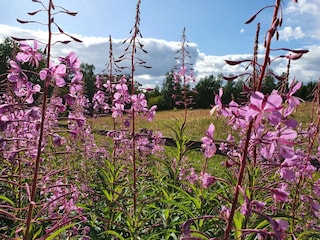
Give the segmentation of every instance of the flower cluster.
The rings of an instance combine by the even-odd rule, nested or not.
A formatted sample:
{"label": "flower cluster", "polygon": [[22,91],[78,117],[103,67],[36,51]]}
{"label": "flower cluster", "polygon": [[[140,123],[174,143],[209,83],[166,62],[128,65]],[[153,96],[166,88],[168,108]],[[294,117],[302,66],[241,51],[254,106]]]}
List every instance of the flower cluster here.
{"label": "flower cluster", "polygon": [[[47,214],[47,218],[51,219],[51,223],[50,227],[47,227],[46,232],[48,234],[56,229],[57,226],[61,226],[66,225],[70,222],[70,220],[75,218],[79,221],[86,221],[87,219],[83,213],[83,208],[77,206],[77,201],[78,203],[80,197],[82,198],[87,197],[88,192],[83,189],[79,189],[76,185],[66,183],[59,179],[54,182],[50,181],[50,178],[47,176],[42,179],[42,184],[40,193],[44,206],[42,214]],[[79,228],[74,227],[73,234],[77,236],[79,233]],[[90,229],[83,230],[87,233],[91,230]]]}
{"label": "flower cluster", "polygon": [[31,82],[28,75],[22,67],[22,64],[26,63],[36,67],[36,69],[39,65],[39,63],[42,59],[42,55],[37,51],[37,43],[38,42],[34,41],[34,48],[30,47],[26,42],[21,42],[20,47],[20,52],[17,53],[16,60],[9,60],[10,68],[9,73],[7,77],[8,79],[13,85],[14,92],[16,96],[24,100],[28,104],[33,103],[34,99],[34,95],[40,92],[40,85],[35,83]]}
{"label": "flower cluster", "polygon": [[[296,209],[295,201],[297,193],[295,187],[309,183],[317,170],[311,163],[311,159],[318,158],[295,143],[303,142],[305,138],[313,139],[316,133],[309,127],[307,131],[303,131],[299,126],[296,120],[291,117],[296,108],[300,103],[299,99],[293,95],[302,84],[292,81],[287,93],[281,95],[277,90],[273,90],[270,95],[265,95],[259,91],[249,92],[249,100],[247,104],[241,105],[232,100],[228,105],[223,106],[221,98],[223,94],[222,88],[215,97],[215,105],[211,111],[211,113],[217,112],[226,118],[232,130],[237,130],[237,135],[231,136],[229,134],[227,140],[222,145],[223,150],[228,156],[228,166],[231,167],[242,165],[242,157],[244,147],[248,149],[246,163],[250,164],[250,168],[254,168],[258,169],[269,174],[274,174],[271,179],[279,179],[276,182],[265,179],[253,187],[257,189],[263,189],[266,193],[256,196],[258,199],[252,199],[251,193],[253,189],[246,189],[242,186],[237,186],[242,194],[244,199],[241,208],[241,212],[245,217],[249,219],[253,213],[263,216],[269,222],[272,227],[273,232],[259,232],[260,236],[267,235],[272,235],[280,239],[284,237],[288,228],[288,221],[274,219],[268,215],[265,215],[267,210],[272,204],[268,199],[272,198],[274,203],[281,203],[289,205]],[[314,215],[319,215],[319,194],[304,194],[302,190],[299,197],[305,199],[304,203],[300,206],[300,216],[304,215],[306,211]],[[211,124],[202,140],[202,147],[207,158],[212,157],[216,150],[213,137],[215,127]],[[284,211],[273,206],[273,212]],[[234,172],[237,174],[237,167]],[[248,139],[247,143],[244,139]]]}
{"label": "flower cluster", "polygon": [[[76,218],[81,221],[85,221],[86,217],[81,217],[84,211],[76,204],[84,197],[76,182],[81,180],[83,187],[86,187],[85,175],[89,168],[84,166],[85,159],[99,160],[102,156],[106,156],[106,151],[97,146],[90,128],[86,122],[85,109],[88,105],[88,101],[83,95],[83,85],[79,59],[72,51],[68,56],[59,58],[57,63],[51,62],[47,68],[39,70],[40,63],[45,60],[37,47],[37,43],[35,40],[32,48],[27,42],[21,42],[20,47],[15,59],[9,61],[10,68],[8,75],[9,91],[1,96],[0,103],[0,127],[1,131],[0,142],[1,159],[7,163],[1,172],[8,175],[13,168],[19,175],[14,175],[10,181],[17,182],[16,186],[20,186],[19,182],[25,181],[26,176],[32,176],[32,170],[37,160],[39,148],[38,148],[41,130],[43,125],[40,162],[44,165],[39,169],[39,174],[47,176],[41,178],[42,184],[39,202],[34,203],[37,207],[44,206],[41,210],[41,214],[48,217],[47,221],[50,221],[50,228],[46,229],[47,234]],[[47,175],[52,169],[49,161],[56,162],[58,154],[63,154],[69,162],[63,162],[61,167],[78,173],[72,178],[75,182],[69,183],[65,181],[63,174]],[[59,126],[59,118],[64,115],[68,120],[68,129],[62,130]],[[42,100],[46,92],[47,107],[41,107],[36,100]],[[23,202],[22,190],[18,189],[12,193],[19,196],[19,202]],[[30,186],[26,183],[26,197],[31,200]],[[50,84],[52,91],[44,92]],[[33,70],[23,70],[26,64],[31,65],[27,68]],[[82,159],[75,164],[72,159]],[[81,151],[76,151],[80,146],[81,142]],[[57,170],[57,173],[65,173],[62,171]],[[42,90],[40,85],[44,85]]]}
{"label": "flower cluster", "polygon": [[197,185],[198,183],[201,187],[205,188],[208,188],[216,182],[216,178],[212,176],[209,173],[205,172],[201,172],[200,175],[198,175],[193,167],[189,168],[191,169],[180,168],[179,179],[180,180],[184,180],[193,185]]}

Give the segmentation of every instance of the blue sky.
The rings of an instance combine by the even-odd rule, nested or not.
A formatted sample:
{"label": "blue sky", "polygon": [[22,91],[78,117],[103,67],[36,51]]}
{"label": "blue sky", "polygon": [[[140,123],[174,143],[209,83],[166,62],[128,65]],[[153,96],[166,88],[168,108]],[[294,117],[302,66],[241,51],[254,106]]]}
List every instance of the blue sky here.
{"label": "blue sky", "polygon": [[[252,51],[257,21],[261,23],[261,44],[263,40],[263,34],[269,28],[272,9],[267,9],[258,16],[254,23],[247,25],[243,23],[261,8],[267,5],[273,5],[276,0],[267,0],[261,1],[251,0],[142,0],[141,7],[141,23],[140,27],[144,43],[149,53],[144,59],[154,68],[150,71],[138,72],[144,85],[151,85],[160,84],[166,72],[171,70],[175,63],[173,59],[178,46],[183,28],[185,27],[196,72],[199,78],[211,74],[234,74],[244,69],[239,66],[234,69],[224,65],[223,59],[238,59],[250,57]],[[55,0],[55,5],[60,5],[72,11],[77,11],[79,15],[75,17],[56,15],[55,20],[65,31],[78,37],[84,41],[84,45],[57,46],[56,54],[61,54],[71,50],[75,51],[83,62],[96,65],[96,71],[101,71],[106,60],[109,34],[113,36],[115,55],[122,53],[121,41],[130,36],[129,32],[134,23],[136,0]],[[320,10],[320,0],[299,0],[299,4],[294,4],[292,0],[284,0],[282,7],[284,18],[283,26],[280,30],[280,40],[272,47],[306,48],[311,51],[306,59],[296,64],[297,69],[292,77],[297,77],[302,81],[317,80],[320,76],[318,68],[320,60],[320,22],[317,17]],[[27,12],[38,10],[40,5],[29,0],[23,0],[23,7],[21,7],[22,0],[0,1],[0,8],[4,9],[0,18],[0,39],[12,35],[17,37],[28,36],[45,37],[45,28],[35,24],[20,25],[15,19],[45,21],[44,14],[34,17],[27,16]],[[280,62],[273,68],[281,72],[285,70],[285,62]],[[261,55],[264,49],[260,44]]]}

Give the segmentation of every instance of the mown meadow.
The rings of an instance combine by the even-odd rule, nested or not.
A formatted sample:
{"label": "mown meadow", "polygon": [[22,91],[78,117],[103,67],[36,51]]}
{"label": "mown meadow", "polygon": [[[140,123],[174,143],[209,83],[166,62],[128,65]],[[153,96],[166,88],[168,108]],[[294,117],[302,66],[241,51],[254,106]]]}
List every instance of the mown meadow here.
{"label": "mown meadow", "polygon": [[[290,61],[299,61],[309,50],[280,48],[279,56],[274,57],[270,54],[272,41],[276,41],[282,24],[282,0],[276,0],[274,5],[260,8],[245,24],[253,24],[257,15],[262,11],[273,11],[269,31],[260,34],[260,22],[257,26],[252,59],[226,60],[227,65],[249,64],[248,71],[238,76],[225,76],[225,81],[237,81],[238,77],[245,77],[241,98],[232,100],[226,104],[222,102],[223,88],[219,89],[212,101],[212,108],[205,110],[192,109],[192,95],[189,87],[197,79],[188,63],[189,56],[185,28],[183,32],[176,70],[173,76],[173,85],[179,90],[172,97],[175,101],[177,110],[157,112],[157,106],[149,106],[144,92],[136,88],[135,68],[150,68],[137,53],[148,54],[140,40],[140,10],[141,0],[137,1],[135,21],[129,37],[122,43],[126,46],[124,54],[117,58],[113,57],[111,36],[105,72],[96,77],[96,91],[91,104],[86,97],[80,63],[75,52],[71,52],[64,56],[52,56],[51,52],[56,44],[67,44],[71,41],[82,41],[65,32],[54,19],[55,14],[77,15],[77,13],[55,5],[53,0],[44,1],[32,0],[39,9],[29,13],[30,17],[44,11],[48,16],[48,41],[43,49],[39,49],[38,40],[12,37],[13,54],[8,61],[8,72],[2,74],[0,108],[0,239],[120,239],[166,239],[170,240],[233,239],[319,239],[320,224],[319,131],[319,85],[314,88],[312,102],[304,103],[295,95],[302,83],[289,78]],[[277,87],[269,94],[264,94],[260,91],[264,84],[269,69],[280,57],[288,62],[287,73],[272,73],[278,81]],[[264,56],[258,61],[258,41],[264,41]],[[51,37],[58,33],[69,40],[55,42]],[[17,19],[22,25],[35,22]],[[130,74],[122,74],[122,69],[130,69]],[[127,63],[129,58],[129,65],[121,67],[121,63]],[[172,141],[174,145],[168,146],[168,141]],[[89,115],[88,108],[94,109]]]}

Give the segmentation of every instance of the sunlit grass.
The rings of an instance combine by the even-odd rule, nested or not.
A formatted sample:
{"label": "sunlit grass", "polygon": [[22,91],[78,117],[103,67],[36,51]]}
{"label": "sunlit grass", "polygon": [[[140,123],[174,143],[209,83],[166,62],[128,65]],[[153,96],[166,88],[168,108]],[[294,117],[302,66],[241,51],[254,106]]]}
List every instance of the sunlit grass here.
{"label": "sunlit grass", "polygon": [[[208,109],[197,109],[193,110],[189,110],[187,117],[187,134],[194,140],[201,140],[201,138],[205,133],[210,123],[213,123],[215,126],[215,137],[218,139],[225,139],[230,129],[225,119],[210,114]],[[170,126],[172,127],[176,118],[181,119],[183,118],[184,110],[169,110],[167,111],[158,111],[155,116],[152,122],[150,122],[140,117],[136,121],[136,130],[146,128],[155,131],[161,131],[165,137],[173,137],[173,134],[169,127]],[[304,124],[308,123],[312,119],[313,107],[312,103],[308,102],[304,102],[299,106],[297,110],[293,115],[298,121]],[[111,116],[102,116],[104,117],[90,118],[87,119],[93,130],[113,130],[113,120]],[[119,122],[116,126],[117,130],[121,127]]]}
{"label": "sunlit grass", "polygon": [[309,102],[302,102],[295,113],[293,113],[293,117],[301,123],[304,124],[310,123],[311,119],[316,116],[317,118],[317,111],[314,107],[313,103]]}
{"label": "sunlit grass", "polygon": [[[225,140],[227,135],[230,131],[230,127],[224,118],[211,115],[208,109],[196,109],[194,110],[188,110],[186,129],[186,135],[195,141],[201,141],[201,139],[204,135],[210,123],[215,124],[215,140]],[[167,111],[158,111],[155,116],[152,122],[150,122],[143,118],[136,119],[136,132],[143,128],[155,131],[160,131],[166,137],[173,137],[175,133],[169,128],[175,125],[175,119],[183,119],[184,110],[169,110]],[[94,131],[101,130],[112,130],[114,125],[113,120],[111,116],[105,116],[101,117],[86,119]],[[292,117],[296,118],[300,122],[304,124],[309,123],[312,118],[313,108],[312,103],[305,102],[300,105]],[[225,169],[221,167],[221,163],[227,159],[223,156],[215,155],[213,158],[209,159],[208,166],[208,170],[213,174],[217,176],[222,175]],[[203,154],[199,151],[191,151],[188,156],[188,161],[195,169],[200,170],[204,160]],[[106,138],[98,134],[94,134],[97,140],[103,142]],[[117,129],[121,128],[120,123],[117,123],[116,128]]]}
{"label": "sunlit grass", "polygon": [[[218,118],[215,116],[210,116],[209,111],[210,110],[199,109],[195,110],[189,110],[187,117],[187,128],[186,130],[188,135],[191,136],[192,140],[200,141],[202,136],[204,135],[210,123],[213,123],[216,127],[216,138],[225,137],[226,129],[226,121],[222,118]],[[161,131],[164,136],[169,137],[173,137],[173,133],[170,129],[170,125],[172,127],[176,119],[183,119],[183,110],[177,110],[175,111],[171,110],[169,111],[158,111],[152,122],[147,121],[147,120],[140,117],[136,120],[136,131],[139,131],[139,129],[147,129],[155,131]],[[113,130],[113,120],[111,116],[102,116],[104,117],[92,118],[87,120],[91,126],[93,130]],[[115,126],[117,130],[121,127],[119,123]],[[223,129],[223,131],[219,131],[219,129]]]}

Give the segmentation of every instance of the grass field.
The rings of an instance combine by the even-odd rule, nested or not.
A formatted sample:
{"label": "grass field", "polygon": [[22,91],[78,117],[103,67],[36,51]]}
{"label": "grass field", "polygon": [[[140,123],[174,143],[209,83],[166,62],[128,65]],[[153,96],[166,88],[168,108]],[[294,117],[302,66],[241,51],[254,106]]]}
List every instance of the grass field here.
{"label": "grass field", "polygon": [[[189,110],[187,118],[186,133],[187,136],[196,141],[201,141],[201,139],[204,135],[210,123],[214,124],[216,129],[215,134],[215,139],[220,140],[224,140],[231,129],[227,124],[226,120],[221,117],[218,117],[214,115],[210,115],[209,109],[197,109],[195,110]],[[183,119],[184,110],[173,110],[169,111],[158,111],[153,121],[149,122],[144,119],[137,119],[136,128],[138,130],[142,128],[151,129],[154,131],[161,131],[165,137],[173,137],[173,133],[170,127],[173,127],[175,123],[175,119]],[[113,119],[109,116],[88,119],[88,122],[91,126],[93,130],[108,130],[113,129]],[[310,122],[312,115],[312,103],[301,103],[301,105],[298,109],[298,111],[294,113],[293,117],[297,119],[304,124]],[[223,156],[215,155],[208,163],[208,169],[214,176],[220,176],[224,174],[224,168],[221,167],[221,163],[227,159]],[[195,169],[200,170],[204,160],[203,155],[200,151],[191,151],[188,156],[189,161]],[[102,139],[102,136],[95,136],[99,139]],[[117,128],[121,126],[118,125]]]}
{"label": "grass field", "polygon": [[[221,117],[217,117],[214,115],[210,116],[209,109],[196,109],[194,110],[189,110],[187,120],[187,134],[194,140],[201,140],[201,138],[205,133],[210,123],[214,124],[216,129],[215,136],[218,139],[225,138],[226,134],[228,134],[228,127],[225,120]],[[174,125],[175,119],[183,119],[184,110],[170,110],[168,111],[158,111],[153,121],[149,122],[144,119],[139,118],[136,122],[136,129],[138,130],[142,128],[151,129],[154,131],[161,131],[165,137],[173,137],[172,132],[169,127]],[[113,129],[113,120],[111,116],[101,117],[88,119],[88,122],[91,126],[93,130],[108,130]],[[312,103],[302,103],[299,107],[297,112],[293,114],[293,117],[304,124],[308,123],[312,118]]]}

